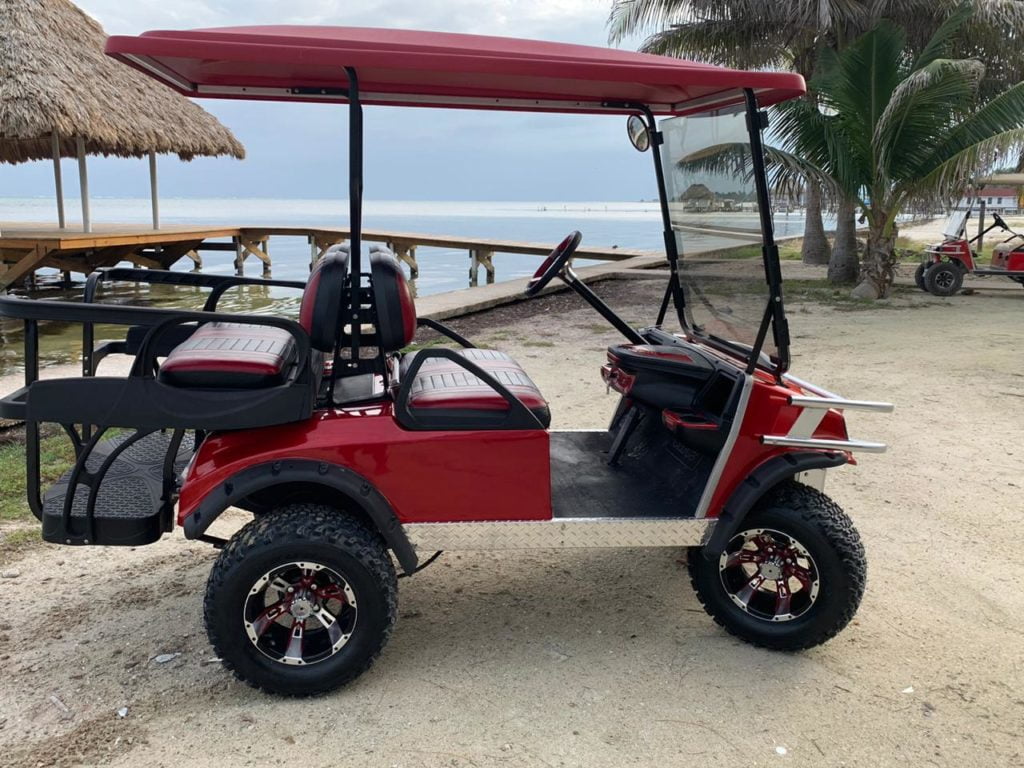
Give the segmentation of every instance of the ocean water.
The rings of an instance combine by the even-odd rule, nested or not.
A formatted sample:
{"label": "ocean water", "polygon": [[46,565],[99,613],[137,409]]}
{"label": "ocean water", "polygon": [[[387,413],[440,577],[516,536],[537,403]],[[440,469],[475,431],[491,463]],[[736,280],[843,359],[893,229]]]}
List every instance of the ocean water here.
{"label": "ocean water", "polygon": [[[363,218],[365,229],[523,241],[555,245],[571,230],[580,229],[586,246],[657,250],[663,248],[660,212],[656,202],[423,202],[366,200]],[[160,201],[162,225],[291,226],[348,226],[346,200],[238,198],[165,198]],[[414,289],[421,296],[468,287],[469,256],[466,251],[423,247],[416,249],[420,273]],[[749,213],[710,213],[694,218],[694,225],[712,232],[688,231],[684,234],[685,250],[690,254],[750,242],[731,238],[716,228],[756,227],[756,215]],[[273,236],[269,243],[273,278],[304,280],[309,271],[310,249],[305,237]],[[295,311],[298,302],[294,290],[260,288],[240,291],[225,298],[224,310],[287,313]],[[202,292],[163,287],[120,286],[106,299],[159,306],[201,306]],[[116,223],[148,224],[151,216],[148,198],[99,198],[90,200],[93,224]],[[56,226],[55,204],[51,198],[0,198],[0,230],[5,222],[37,222]],[[78,354],[79,329],[52,323],[42,327],[41,356],[43,364],[74,361]],[[0,320],[0,376],[21,366],[21,331],[17,324]],[[532,274],[542,257],[497,253],[494,258],[498,282]],[[82,275],[76,275],[70,290],[59,288],[55,271],[40,270],[38,296],[73,298],[80,294]],[[233,274],[233,252],[203,252],[204,273]],[[777,236],[800,235],[803,224],[802,213],[778,214],[775,219]],[[80,225],[78,199],[65,200],[69,229]],[[263,266],[251,257],[246,263],[246,274],[258,277]],[[174,266],[178,269],[191,269],[191,262],[183,259]]]}

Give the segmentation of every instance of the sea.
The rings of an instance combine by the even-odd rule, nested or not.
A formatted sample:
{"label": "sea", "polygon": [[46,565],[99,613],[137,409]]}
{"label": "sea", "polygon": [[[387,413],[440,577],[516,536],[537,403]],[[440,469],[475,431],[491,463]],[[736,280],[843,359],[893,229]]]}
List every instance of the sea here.
{"label": "sea", "polygon": [[[572,230],[580,230],[587,246],[655,250],[664,247],[658,202],[557,202],[390,201],[366,200],[363,206],[363,227],[368,229],[556,244]],[[164,198],[159,201],[162,226],[195,225],[312,227],[348,226],[348,201],[336,199],[204,198]],[[416,252],[420,271],[414,290],[420,296],[467,288],[470,258],[465,250],[419,247]],[[273,236],[269,243],[273,278],[304,280],[308,274],[311,250],[305,237]],[[94,224],[113,223],[146,224],[152,219],[149,198],[92,197],[91,217]],[[53,198],[0,198],[0,232],[4,222],[34,222],[55,227],[56,213]],[[296,309],[295,291],[270,289],[262,292],[242,292],[226,300],[225,310],[289,313]],[[200,299],[195,293],[167,287],[156,289],[121,286],[106,298],[111,301],[130,301],[156,306],[195,306]],[[42,330],[41,363],[45,365],[77,360],[79,330],[50,322]],[[21,368],[21,332],[18,324],[0,320],[0,377]],[[539,263],[539,256],[497,253],[494,258],[497,281],[532,275]],[[73,298],[81,292],[82,275],[75,275],[71,286],[62,286],[55,270],[39,270],[36,297]],[[693,232],[686,235],[686,253],[697,253],[738,244],[736,240],[711,232]],[[203,252],[203,273],[234,274],[233,252]],[[778,237],[800,235],[804,224],[801,212],[776,214],[775,225]],[[754,214],[729,213],[725,227],[754,227]],[[65,199],[69,229],[80,225],[78,199]],[[246,263],[246,274],[259,276],[262,265],[251,257]],[[701,227],[716,230],[715,214],[708,214]],[[191,269],[191,262],[183,258],[174,268]],[[737,216],[749,216],[750,222],[737,222]]]}

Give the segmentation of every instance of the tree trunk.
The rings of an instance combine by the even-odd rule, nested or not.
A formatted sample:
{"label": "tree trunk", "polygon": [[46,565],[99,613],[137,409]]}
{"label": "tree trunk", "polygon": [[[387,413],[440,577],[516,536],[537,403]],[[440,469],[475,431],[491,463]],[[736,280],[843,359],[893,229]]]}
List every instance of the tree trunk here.
{"label": "tree trunk", "polygon": [[870,226],[864,260],[861,266],[862,281],[854,290],[853,295],[862,298],[882,298],[888,295],[894,280],[896,256],[895,251],[896,234],[894,226],[892,233],[885,234],[885,216],[869,216]]}
{"label": "tree trunk", "polygon": [[829,243],[825,235],[822,219],[821,202],[821,191],[819,185],[809,181],[805,190],[805,201],[806,205],[804,235],[801,255],[803,263],[808,264],[823,265],[829,263],[831,250]]}
{"label": "tree trunk", "polygon": [[854,201],[842,197],[839,202],[837,210],[837,221],[835,238],[828,269],[828,281],[838,284],[855,282],[858,276],[859,266],[859,245],[856,234],[856,205]]}

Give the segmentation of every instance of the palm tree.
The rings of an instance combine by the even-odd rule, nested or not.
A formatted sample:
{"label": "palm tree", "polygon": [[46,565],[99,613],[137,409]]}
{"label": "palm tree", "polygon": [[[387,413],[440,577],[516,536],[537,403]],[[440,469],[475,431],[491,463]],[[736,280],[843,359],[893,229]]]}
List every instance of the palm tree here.
{"label": "palm tree", "polygon": [[960,194],[972,175],[1015,159],[1024,146],[1024,83],[1019,83],[986,100],[979,97],[986,69],[977,59],[950,58],[958,35],[971,15],[969,7],[951,15],[925,44],[917,57],[908,56],[907,34],[892,22],[884,21],[839,52],[829,48],[822,49],[812,85],[819,104],[802,99],[780,107],[774,131],[782,146],[769,152],[777,184],[791,177],[825,178],[841,199],[853,200],[867,220],[868,232],[860,291],[861,295],[885,296],[893,280],[898,215],[911,203],[945,201]]}
{"label": "palm tree", "polygon": [[[920,52],[936,30],[965,0],[614,0],[608,27],[612,44],[637,35],[648,35],[640,50],[658,54],[699,59],[730,66],[753,68],[772,66],[790,67],[810,80],[814,63],[824,48],[839,50],[887,16],[911,30],[907,46]],[[1024,60],[1007,41],[1024,37],[1024,3],[1019,0],[967,0],[973,13],[952,42],[956,58],[976,57],[990,63],[982,89],[988,96],[1024,78]],[[810,262],[829,261],[829,279],[839,282],[855,280],[857,274],[857,243],[854,219],[855,199],[837,197],[837,231],[830,259],[822,225],[818,186],[808,183],[805,193],[808,199],[803,258]]]}

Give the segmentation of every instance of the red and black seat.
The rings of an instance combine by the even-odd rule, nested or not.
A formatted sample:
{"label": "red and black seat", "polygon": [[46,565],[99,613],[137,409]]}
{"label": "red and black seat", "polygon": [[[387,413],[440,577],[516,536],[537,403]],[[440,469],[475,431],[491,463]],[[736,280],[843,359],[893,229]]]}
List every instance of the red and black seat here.
{"label": "red and black seat", "polygon": [[[492,350],[469,348],[456,351],[444,350],[449,357],[435,357],[440,350],[425,350],[404,355],[398,368],[399,392],[396,412],[406,427],[423,429],[486,428],[505,425],[513,404],[490,383],[479,377],[453,357],[458,356],[491,377],[532,413],[536,420],[527,426],[550,426],[550,414],[548,405],[539,390],[519,364],[505,353]],[[371,264],[378,342],[386,353],[398,352],[412,343],[417,325],[414,301],[404,274],[396,259],[388,253],[371,254]]]}
{"label": "red and black seat", "polygon": [[[286,330],[272,327],[229,323],[208,323],[201,326],[185,341],[173,349],[160,367],[159,376],[161,382],[179,387],[211,389],[248,389],[279,385],[291,378],[297,357],[294,337]],[[342,248],[327,252],[314,268],[304,291],[300,308],[299,323],[309,335],[315,353],[311,361],[318,375],[323,370],[323,354],[332,352],[342,319],[341,315],[348,271],[348,255]]]}

